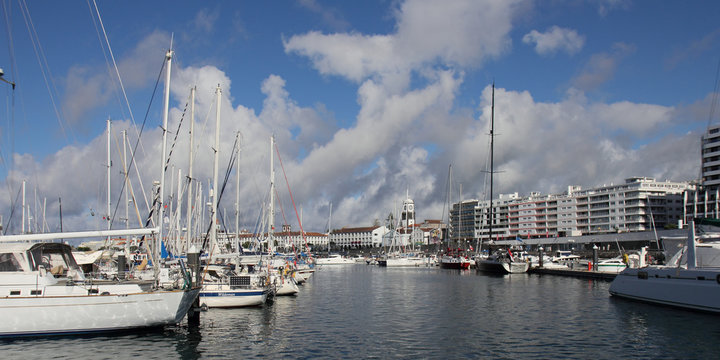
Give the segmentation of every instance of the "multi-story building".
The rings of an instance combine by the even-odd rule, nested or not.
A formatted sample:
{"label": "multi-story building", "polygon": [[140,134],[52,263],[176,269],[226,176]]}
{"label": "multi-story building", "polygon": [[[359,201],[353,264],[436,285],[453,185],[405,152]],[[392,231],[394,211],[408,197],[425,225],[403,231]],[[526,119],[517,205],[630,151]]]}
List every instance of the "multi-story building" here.
{"label": "multi-story building", "polygon": [[355,248],[372,246],[373,247],[378,247],[383,245],[383,236],[390,230],[385,226],[372,226],[370,227],[342,228],[334,230],[330,233],[329,240],[335,246],[347,248]]}
{"label": "multi-story building", "polygon": [[450,228],[448,232],[448,240],[459,241],[471,240],[475,238],[475,212],[479,202],[471,199],[462,201],[462,202],[453,204],[450,213]]}
{"label": "multi-story building", "polygon": [[[284,251],[295,249],[300,250],[305,250],[307,246],[320,247],[327,247],[328,243],[328,235],[324,233],[312,232],[304,232],[304,234],[298,231],[291,231],[290,226],[283,226],[283,232],[272,233],[273,241],[272,247]],[[267,239],[269,238],[267,233],[259,234],[255,234],[247,232],[241,232],[240,234],[219,232],[217,240],[222,252],[227,251],[233,252],[237,251],[236,244],[243,248],[253,248],[253,243],[262,243],[263,247],[267,246]]]}
{"label": "multi-story building", "polygon": [[[677,224],[683,217],[683,193],[692,185],[682,182],[658,182],[651,178],[643,177],[627,178],[624,184],[605,186],[584,190],[577,186],[570,186],[566,193],[546,195],[535,193],[520,198],[517,194],[503,195],[493,201],[492,221],[490,219],[490,201],[469,200],[462,203],[462,211],[458,212],[459,204],[454,204],[450,219],[453,226],[466,218],[471,209],[466,204],[475,204],[472,210],[474,217],[473,239],[496,240],[541,237],[572,236],[649,230]],[[461,236],[467,236],[469,229],[462,227],[460,232]],[[492,235],[490,235],[490,220],[492,224]],[[458,219],[458,213],[465,215]]]}
{"label": "multi-story building", "polygon": [[686,223],[694,217],[709,217],[720,218],[720,125],[715,125],[708,128],[706,133],[701,137],[701,178],[699,184],[695,190],[687,192],[685,199],[686,212],[685,219]]}

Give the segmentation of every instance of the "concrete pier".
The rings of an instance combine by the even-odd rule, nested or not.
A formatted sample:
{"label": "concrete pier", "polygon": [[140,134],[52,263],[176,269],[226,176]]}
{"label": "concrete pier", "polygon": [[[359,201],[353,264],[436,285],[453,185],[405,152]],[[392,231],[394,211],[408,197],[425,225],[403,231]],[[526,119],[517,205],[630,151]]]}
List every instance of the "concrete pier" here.
{"label": "concrete pier", "polygon": [[528,270],[529,274],[552,275],[574,277],[601,280],[611,281],[615,278],[617,274],[611,273],[607,273],[591,271],[583,270],[549,269],[540,268],[536,267]]}

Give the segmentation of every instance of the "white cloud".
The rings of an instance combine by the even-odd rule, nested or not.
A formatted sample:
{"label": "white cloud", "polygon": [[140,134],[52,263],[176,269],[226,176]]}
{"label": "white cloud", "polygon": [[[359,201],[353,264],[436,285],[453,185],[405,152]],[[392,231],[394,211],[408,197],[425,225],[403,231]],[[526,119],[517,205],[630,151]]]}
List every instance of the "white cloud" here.
{"label": "white cloud", "polygon": [[579,74],[572,79],[573,86],[584,91],[594,90],[613,77],[616,70],[620,62],[635,51],[635,46],[630,44],[620,43],[615,43],[612,48],[612,52],[604,52],[593,55]]}
{"label": "white cloud", "polygon": [[630,5],[630,0],[595,0],[598,10],[598,14],[603,17],[607,16],[610,12],[617,9],[624,10],[628,9]]}
{"label": "white cloud", "polygon": [[[460,107],[456,99],[465,79],[463,70],[504,54],[510,44],[508,36],[516,9],[515,2],[459,1],[455,2],[409,1],[398,7],[396,33],[384,35],[307,33],[285,39],[285,52],[307,56],[321,74],[345,77],[357,83],[357,99],[360,109],[353,124],[339,129],[323,104],[304,106],[295,100],[284,77],[270,73],[257,90],[265,97],[259,110],[238,103],[233,96],[232,79],[218,66],[181,66],[173,69],[173,103],[168,130],[175,135],[191,86],[197,86],[194,177],[206,193],[212,170],[216,85],[222,85],[221,175],[227,163],[237,130],[242,132],[242,153],[240,157],[240,189],[235,189],[233,172],[221,205],[229,219],[237,190],[241,197],[241,218],[245,227],[252,227],[260,213],[268,190],[269,136],[275,132],[283,166],[276,160],[276,182],[286,220],[297,228],[284,179],[286,173],[297,206],[304,211],[305,230],[322,231],[327,221],[329,203],[333,203],[333,227],[370,225],[375,218],[383,220],[408,189],[417,204],[418,220],[442,217],[447,166],[453,163],[456,201],[459,182],[463,184],[463,198],[481,197],[487,168],[491,91],[489,86],[482,91],[479,110]],[[569,185],[596,186],[636,175],[684,181],[697,173],[699,133],[672,134],[676,124],[705,123],[711,98],[684,109],[623,101],[608,104],[590,101],[584,94],[612,76],[619,61],[633,50],[631,46],[619,44],[612,52],[593,57],[562,101],[538,103],[530,92],[497,88],[495,97],[496,147],[496,193],[559,192]],[[23,178],[51,198],[62,197],[66,231],[102,227],[97,215],[91,216],[89,209],[104,209],[105,134],[100,134],[89,144],[66,147],[42,162],[26,154],[16,154],[14,169],[2,185],[16,190]],[[156,76],[155,70],[163,52],[146,49],[167,47],[161,32],[146,38],[124,64],[141,67],[131,83],[141,86]],[[159,174],[160,131],[156,120],[145,128],[144,151],[138,151],[136,161],[147,190]],[[186,113],[170,165],[187,172],[189,140],[187,134],[188,117]],[[120,199],[119,155],[113,144],[113,203]],[[93,71],[78,72],[78,83],[93,84]],[[10,198],[2,197],[0,208],[11,209]],[[57,208],[48,206],[48,218],[57,218]],[[116,121],[116,130],[130,127],[127,121]],[[133,180],[136,196],[141,194],[135,174]],[[424,79],[420,82],[409,81],[416,74]],[[102,94],[103,84],[92,87]],[[454,19],[450,25],[441,19]],[[149,65],[139,64],[144,57]]]}
{"label": "white cloud", "polygon": [[553,26],[543,34],[534,29],[523,37],[523,42],[530,45],[535,44],[535,51],[541,55],[552,55],[559,51],[564,51],[571,55],[578,53],[582,48],[585,41],[585,37],[578,34],[576,30]]}
{"label": "white cloud", "polygon": [[214,28],[219,16],[219,12],[217,9],[213,11],[206,9],[201,9],[196,15],[192,23],[195,27],[196,31],[204,33],[210,33]]}
{"label": "white cloud", "polygon": [[339,34],[324,34],[314,31],[303,35],[296,35],[284,40],[285,51],[308,57],[322,74],[337,75],[359,82],[371,76],[383,76],[411,72],[431,63],[439,62],[464,67],[476,67],[489,58],[498,57],[509,49],[511,42],[509,35],[512,20],[519,7],[517,1],[483,2],[470,0],[454,1],[449,3],[424,0],[413,0],[402,3],[396,13],[397,23],[397,33],[387,35]]}
{"label": "white cloud", "polygon": [[[77,128],[89,120],[86,115],[96,109],[107,106],[111,98],[124,99],[121,88],[114,69],[79,66],[74,66],[69,71],[65,79],[65,87],[62,102],[62,107],[66,121]],[[126,56],[118,57],[118,68],[124,89],[128,92],[146,85],[157,76],[158,67],[165,49],[169,48],[170,40],[169,34],[159,31],[155,31],[146,37],[133,49]],[[128,115],[126,105],[122,102],[123,113]]]}
{"label": "white cloud", "polygon": [[298,0],[299,4],[309,10],[320,15],[324,23],[328,24],[328,25],[337,30],[343,30],[349,27],[349,23],[345,20],[340,12],[336,9],[328,7],[324,7],[319,4],[316,0]]}

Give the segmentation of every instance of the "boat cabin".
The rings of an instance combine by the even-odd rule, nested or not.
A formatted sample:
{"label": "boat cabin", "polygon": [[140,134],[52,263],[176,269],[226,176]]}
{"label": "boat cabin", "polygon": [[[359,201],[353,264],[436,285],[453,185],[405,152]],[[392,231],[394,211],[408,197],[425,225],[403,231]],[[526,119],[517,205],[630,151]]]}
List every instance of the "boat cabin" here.
{"label": "boat cabin", "polygon": [[66,275],[68,271],[81,272],[72,254],[70,245],[59,243],[9,243],[0,245],[0,272],[32,272],[36,271],[45,272],[50,272],[53,276],[58,277]]}

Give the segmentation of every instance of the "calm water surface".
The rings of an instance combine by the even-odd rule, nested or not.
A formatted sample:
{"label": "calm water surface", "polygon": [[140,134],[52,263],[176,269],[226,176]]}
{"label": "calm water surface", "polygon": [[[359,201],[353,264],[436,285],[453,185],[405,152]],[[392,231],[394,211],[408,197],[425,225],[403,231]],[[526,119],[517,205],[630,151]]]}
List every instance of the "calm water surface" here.
{"label": "calm water surface", "polygon": [[615,359],[619,358],[666,359],[715,359],[720,355],[720,316],[678,310],[611,298],[608,292],[609,282],[524,274],[490,276],[472,271],[452,271],[433,268],[391,269],[362,265],[348,265],[320,268],[295,297],[277,298],[272,306],[226,310],[214,309],[201,314],[201,327],[191,330],[184,324],[159,331],[107,336],[44,338],[0,341],[0,356],[4,359],[105,359],[140,357],[145,359],[252,358],[467,358],[516,359],[539,358]]}

